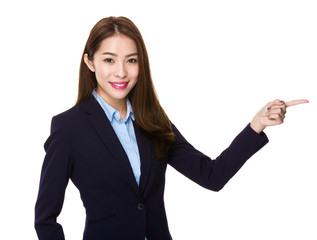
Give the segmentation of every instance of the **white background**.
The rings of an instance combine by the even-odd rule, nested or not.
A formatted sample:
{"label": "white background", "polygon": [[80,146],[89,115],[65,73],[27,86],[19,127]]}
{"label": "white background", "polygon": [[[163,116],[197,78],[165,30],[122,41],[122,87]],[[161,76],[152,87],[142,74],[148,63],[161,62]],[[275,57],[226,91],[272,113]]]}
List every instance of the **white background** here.
{"label": "white background", "polygon": [[[44,152],[43,145],[49,134],[51,117],[73,106],[77,96],[78,72],[81,55],[91,28],[101,18],[111,16],[126,16],[136,24],[143,35],[149,54],[153,79],[160,101],[170,118],[187,139],[198,149],[213,158],[220,154],[260,108],[268,102],[278,98],[286,101],[301,98],[309,99],[311,103],[289,108],[284,124],[265,130],[271,142],[251,158],[223,190],[217,193],[206,190],[193,183],[169,167],[167,173],[165,200],[171,234],[175,240],[210,239],[224,240],[231,239],[317,239],[317,176],[316,105],[317,97],[315,83],[317,76],[317,1],[298,0],[232,1],[90,1],[22,1],[2,1],[0,5],[1,87],[0,101],[1,107],[1,126],[0,173],[1,195],[0,214],[1,239],[37,239],[33,225],[35,204]],[[63,226],[67,240],[82,239],[85,214],[78,191],[70,181],[67,191],[63,210],[58,220]]]}

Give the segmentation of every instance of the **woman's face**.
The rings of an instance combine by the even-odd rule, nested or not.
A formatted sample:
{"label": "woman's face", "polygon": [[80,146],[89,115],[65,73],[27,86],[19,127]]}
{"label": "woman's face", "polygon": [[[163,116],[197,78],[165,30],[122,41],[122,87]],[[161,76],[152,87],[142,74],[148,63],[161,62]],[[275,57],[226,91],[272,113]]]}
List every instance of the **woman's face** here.
{"label": "woman's face", "polygon": [[118,104],[120,101],[124,100],[128,94],[137,82],[139,69],[138,64],[138,54],[137,47],[134,41],[126,36],[121,34],[118,34],[103,40],[99,49],[95,53],[92,61],[89,60],[87,55],[85,53],[85,62],[91,71],[95,72],[96,79],[98,84],[97,93],[109,104],[113,106]]}

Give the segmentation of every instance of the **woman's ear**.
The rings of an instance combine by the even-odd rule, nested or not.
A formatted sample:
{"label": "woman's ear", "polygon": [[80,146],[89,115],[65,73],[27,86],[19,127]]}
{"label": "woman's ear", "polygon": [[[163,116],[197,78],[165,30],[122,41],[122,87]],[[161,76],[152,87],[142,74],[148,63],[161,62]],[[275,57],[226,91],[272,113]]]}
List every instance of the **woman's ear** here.
{"label": "woman's ear", "polygon": [[88,54],[86,54],[88,53],[84,54],[84,61],[88,68],[93,72],[95,72],[95,68],[93,63],[90,59],[89,61]]}

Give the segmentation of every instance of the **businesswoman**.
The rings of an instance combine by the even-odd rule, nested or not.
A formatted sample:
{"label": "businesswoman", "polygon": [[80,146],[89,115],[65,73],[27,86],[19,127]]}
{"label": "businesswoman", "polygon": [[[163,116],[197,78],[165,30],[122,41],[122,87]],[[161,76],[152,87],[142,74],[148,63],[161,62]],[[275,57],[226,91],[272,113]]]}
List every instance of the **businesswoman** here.
{"label": "businesswoman", "polygon": [[214,191],[219,191],[250,157],[269,141],[263,131],[266,126],[282,123],[288,106],[307,102],[307,100],[298,100],[287,102],[276,100],[267,104],[216,159],[212,160],[189,144],[168,118],[160,104],[155,93],[150,74],[148,55],[141,34],[137,28],[129,19],[122,17],[109,17],[99,21],[91,31],[83,53],[80,67],[78,100],[75,106],[52,118],[51,133],[44,145],[46,152],[41,175],[39,191],[35,209],[35,227],[40,240],[64,240],[62,226],[55,221],[61,211],[66,187],[70,178],[79,191],[86,211],[86,220],[83,240],[167,240],[172,238],[169,232],[163,198],[167,163],[192,180],[204,187]]}

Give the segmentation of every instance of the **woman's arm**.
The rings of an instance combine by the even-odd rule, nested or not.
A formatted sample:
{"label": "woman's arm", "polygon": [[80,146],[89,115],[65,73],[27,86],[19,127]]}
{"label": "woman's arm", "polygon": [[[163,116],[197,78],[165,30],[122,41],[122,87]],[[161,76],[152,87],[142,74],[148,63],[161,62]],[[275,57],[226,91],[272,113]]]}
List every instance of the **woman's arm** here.
{"label": "woman's arm", "polygon": [[264,133],[258,134],[248,124],[236,137],[232,142],[229,147],[222,152],[216,159],[212,160],[207,156],[197,150],[190,144],[186,140],[174,126],[173,127],[176,139],[169,152],[168,163],[181,173],[200,185],[208,189],[215,191],[221,190],[224,186],[235,174],[251,156],[264,146],[269,141]]}
{"label": "woman's arm", "polygon": [[39,239],[44,240],[52,239],[60,240],[64,240],[64,233],[61,225],[56,222],[56,219],[61,211],[64,199],[65,190],[71,173],[72,163],[72,159],[71,140],[70,135],[66,128],[63,127],[61,118],[54,117],[52,120],[51,129],[51,133],[44,146],[46,153],[42,168],[39,190],[38,196],[35,208],[35,226]]}
{"label": "woman's arm", "polygon": [[280,100],[276,100],[269,103],[256,114],[251,123],[246,126],[237,136],[232,142],[229,147],[222,152],[216,159],[212,160],[207,156],[197,150],[187,142],[185,138],[180,133],[174,125],[173,129],[175,133],[176,139],[169,152],[168,160],[170,165],[183,174],[200,185],[211,190],[218,191],[222,189],[223,187],[235,174],[251,156],[264,146],[269,141],[263,131],[266,126],[271,126],[281,124],[285,118],[286,108],[295,105],[309,102],[306,100],[299,100],[291,101],[286,103]]}

